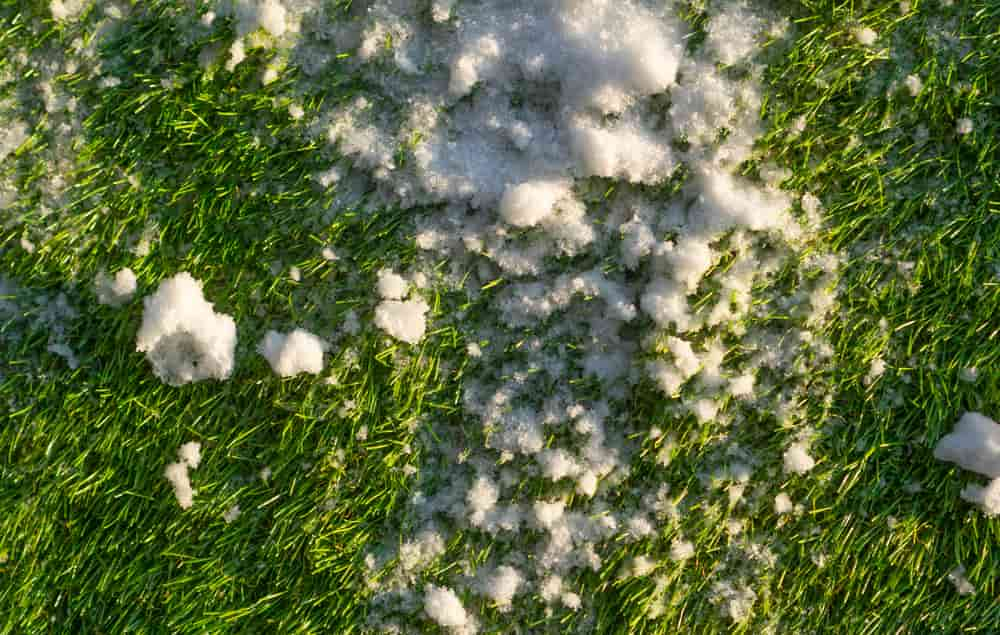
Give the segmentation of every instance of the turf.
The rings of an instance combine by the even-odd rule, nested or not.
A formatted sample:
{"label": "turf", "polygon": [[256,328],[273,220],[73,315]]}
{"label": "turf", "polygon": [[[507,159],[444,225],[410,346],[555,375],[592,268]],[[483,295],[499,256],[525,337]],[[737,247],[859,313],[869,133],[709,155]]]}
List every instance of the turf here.
{"label": "turf", "polygon": [[[331,333],[351,309],[368,321],[376,271],[418,258],[409,230],[414,212],[387,208],[372,214],[350,209],[308,177],[326,167],[331,151],[306,140],[281,97],[297,78],[292,68],[266,88],[254,83],[265,56],[255,51],[234,73],[202,73],[194,44],[173,26],[178,7],[158,1],[139,3],[122,34],[98,48],[105,67],[123,81],[105,88],[81,73],[57,78],[80,101],[85,117],[74,139],[73,185],[53,210],[38,193],[0,211],[0,273],[19,285],[10,292],[19,309],[0,324],[0,631],[12,633],[362,632],[370,595],[365,555],[397,534],[402,501],[413,493],[402,467],[421,464],[419,437],[427,416],[462,419],[459,397],[467,358],[461,319],[474,320],[493,288],[473,297],[443,293],[434,298],[430,334],[419,347],[394,346],[370,330],[342,342],[322,378],[278,380],[252,349],[266,329],[298,326]],[[747,632],[770,627],[782,632],[920,633],[995,632],[1000,626],[996,581],[1000,526],[958,498],[966,476],[930,457],[933,445],[967,408],[1000,416],[1000,5],[978,0],[947,7],[918,1],[903,15],[897,3],[815,1],[774,4],[794,25],[795,43],[767,69],[764,153],[792,172],[788,187],[816,193],[824,203],[826,241],[849,256],[840,293],[841,310],[829,332],[836,358],[815,379],[832,389],[833,402],[807,405],[823,434],[815,471],[785,488],[807,510],[781,529],[782,563],[760,572],[763,592],[751,621],[738,627],[721,618],[707,599],[708,573],[725,564],[724,527],[702,520],[683,527],[700,551],[692,566],[673,572],[664,615],[647,619],[652,581],[616,578],[614,565],[578,580],[597,603],[594,623],[568,613],[563,623],[539,620],[539,629],[608,633]],[[221,312],[243,317],[233,379],[174,388],[160,384],[133,345],[142,302],[117,309],[97,305],[91,282],[98,271],[128,265],[138,273],[140,297],[178,270],[192,271]],[[51,22],[46,3],[0,0],[0,75],[14,71],[18,51],[39,57],[76,37],[75,28]],[[68,142],[52,130],[37,133],[0,167],[29,192],[53,169],[48,151]],[[181,514],[161,471],[182,442],[201,440],[205,459],[192,474],[196,506]],[[78,312],[65,334],[80,362],[75,370],[46,349],[45,301],[62,292]],[[682,492],[709,444],[694,429],[677,431],[672,490]],[[333,74],[324,93],[302,95],[306,107],[345,100],[365,88],[361,79]],[[18,80],[0,87],[24,117],[45,117],[38,98]],[[962,562],[979,593],[960,597],[945,577]],[[916,98],[887,88],[907,73],[921,70],[925,88]],[[866,49],[849,32],[861,23],[880,33],[878,45]],[[775,424],[759,428],[757,443],[777,445]],[[865,381],[874,358],[888,361],[884,375]],[[244,514],[230,525],[221,515],[238,501]],[[144,235],[155,245],[146,256],[130,251]],[[973,118],[972,134],[954,134],[959,117]],[[320,256],[322,246],[332,246],[342,258],[331,263]],[[628,559],[635,546],[621,546],[609,562]],[[978,382],[963,382],[960,370],[978,368]],[[800,115],[808,122],[800,135],[788,133]],[[19,245],[25,236],[38,245],[30,254]],[[656,417],[655,404],[639,403],[637,408]],[[299,283],[287,274],[293,265],[303,272]],[[960,34],[958,42],[942,41],[943,32]]]}

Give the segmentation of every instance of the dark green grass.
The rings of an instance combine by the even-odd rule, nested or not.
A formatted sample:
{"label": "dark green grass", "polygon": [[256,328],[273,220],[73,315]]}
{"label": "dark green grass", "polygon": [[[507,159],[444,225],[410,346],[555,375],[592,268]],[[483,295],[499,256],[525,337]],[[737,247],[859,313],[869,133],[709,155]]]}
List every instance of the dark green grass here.
{"label": "dark green grass", "polygon": [[[398,510],[412,491],[400,468],[422,460],[403,451],[427,416],[459,418],[464,336],[447,317],[459,309],[480,310],[463,298],[436,297],[434,330],[421,347],[396,346],[369,330],[345,343],[329,365],[335,381],[276,378],[252,348],[266,329],[299,325],[332,335],[351,308],[368,320],[375,270],[417,257],[407,235],[412,212],[329,210],[335,200],[308,179],[332,158],[299,130],[278,96],[297,79],[292,70],[264,89],[254,80],[264,56],[254,54],[234,73],[200,74],[195,44],[171,30],[166,4],[150,3],[102,53],[123,84],[101,92],[84,76],[62,78],[87,108],[77,176],[61,213],[42,217],[33,204],[0,212],[0,272],[18,281],[22,308],[31,294],[65,291],[80,312],[68,336],[81,363],[75,371],[45,349],[48,335],[29,312],[0,324],[0,632],[63,632],[354,632],[363,630],[367,608],[365,554],[393,540]],[[778,531],[763,513],[747,534],[776,536],[782,545],[778,567],[752,581],[760,594],[753,621],[738,628],[721,619],[707,598],[711,569],[725,558],[725,529],[694,512],[679,527],[700,551],[674,578],[665,615],[653,621],[643,616],[653,588],[650,580],[617,580],[615,567],[645,546],[621,546],[601,574],[583,574],[578,581],[594,592],[597,633],[748,632],[772,625],[780,632],[941,633],[1000,631],[996,584],[998,526],[957,497],[968,476],[931,459],[931,447],[966,408],[1000,417],[1000,277],[1000,9],[980,0],[949,9],[914,1],[912,13],[901,17],[896,4],[820,2],[783,3],[779,9],[793,18],[795,45],[768,70],[766,114],[775,130],[763,143],[770,158],[793,171],[789,186],[818,194],[825,203],[828,241],[847,255],[839,313],[830,332],[837,354],[824,377],[836,396],[829,410],[813,404],[811,422],[825,431],[815,453],[821,462],[807,478],[787,480],[785,490],[807,510]],[[218,309],[235,316],[240,327],[237,371],[231,381],[170,388],[157,381],[133,345],[142,302],[115,309],[97,306],[90,284],[98,270],[128,265],[140,276],[140,297],[177,270],[192,271]],[[41,50],[74,31],[45,21],[45,3],[0,2],[0,70],[12,66],[14,50]],[[192,473],[197,505],[182,514],[161,471],[181,443],[194,439],[203,442],[203,464]],[[672,493],[696,487],[696,468],[712,446],[693,429],[679,430]],[[42,131],[0,170],[16,170],[22,185],[30,186],[50,137]],[[949,53],[927,38],[927,27],[950,19],[972,51]],[[944,576],[962,562],[979,593],[960,598]],[[917,99],[884,87],[919,69],[925,88]],[[848,30],[866,24],[881,34],[873,50],[857,45]],[[48,235],[32,255],[16,246],[26,227]],[[137,258],[128,249],[147,227],[156,234],[149,255]],[[762,423],[761,442],[780,452],[784,438],[776,425]],[[864,380],[876,355],[886,358],[887,372],[869,385]],[[960,139],[953,130],[962,115],[975,119],[975,133]],[[799,115],[807,115],[807,129],[794,140],[784,132]],[[981,377],[975,385],[959,381],[959,369],[975,366]],[[578,615],[559,617],[570,632],[589,625]],[[329,265],[318,254],[328,244],[345,257]],[[228,526],[221,514],[236,502],[244,514]],[[901,61],[878,52],[888,46],[914,55]],[[346,98],[358,88],[347,80],[331,98]],[[23,113],[38,112],[36,97],[19,100]],[[293,264],[304,272],[301,284],[286,276]],[[160,85],[167,76],[185,80],[177,89]],[[919,124],[928,130],[922,146],[913,141]],[[663,472],[639,470],[635,477],[663,478]],[[900,273],[897,262],[913,262],[912,273]],[[904,492],[915,481],[924,491]]]}

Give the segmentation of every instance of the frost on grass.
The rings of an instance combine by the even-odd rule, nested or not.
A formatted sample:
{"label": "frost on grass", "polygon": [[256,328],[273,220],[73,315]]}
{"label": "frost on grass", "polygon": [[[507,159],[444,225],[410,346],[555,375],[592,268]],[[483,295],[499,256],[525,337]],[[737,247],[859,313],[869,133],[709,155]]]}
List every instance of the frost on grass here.
{"label": "frost on grass", "polygon": [[302,329],[296,329],[286,334],[273,331],[268,331],[258,346],[258,350],[267,360],[275,373],[282,377],[289,377],[302,373],[319,374],[323,368],[323,355],[327,345],[315,335]]}
{"label": "frost on grass", "polygon": [[178,448],[178,455],[179,461],[168,464],[164,471],[164,476],[172,484],[177,501],[181,508],[188,509],[193,505],[194,492],[191,486],[188,470],[197,468],[201,459],[199,442],[187,442]]}
{"label": "frost on grass", "polygon": [[236,327],[232,317],[213,311],[213,305],[204,298],[200,283],[186,271],[162,282],[156,292],[144,300],[143,320],[137,336],[136,345],[138,351],[145,353],[157,377],[169,385],[177,386],[205,379],[227,379],[233,370],[236,339]]}

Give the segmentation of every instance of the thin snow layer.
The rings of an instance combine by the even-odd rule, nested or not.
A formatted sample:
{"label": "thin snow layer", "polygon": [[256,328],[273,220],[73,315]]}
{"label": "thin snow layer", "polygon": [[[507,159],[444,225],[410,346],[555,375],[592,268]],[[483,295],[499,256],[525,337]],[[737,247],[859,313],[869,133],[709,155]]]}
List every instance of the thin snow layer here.
{"label": "thin snow layer", "polygon": [[375,325],[394,338],[410,344],[417,344],[423,338],[426,328],[426,315],[429,310],[427,303],[421,299],[407,301],[385,300],[376,307],[375,314]]}
{"label": "thin snow layer", "polygon": [[323,368],[323,355],[327,345],[317,336],[302,329],[296,329],[286,334],[273,331],[268,331],[258,346],[259,353],[267,359],[273,371],[281,377],[289,377],[302,373],[319,374]]}
{"label": "thin snow layer", "polygon": [[967,470],[993,478],[1000,478],[1000,424],[977,412],[966,412],[961,417],[951,432],[943,437],[934,448],[934,456],[937,460],[952,462]]}
{"label": "thin snow layer", "polygon": [[156,292],[144,300],[143,319],[136,340],[137,351],[145,353],[157,377],[169,385],[177,386],[205,379],[227,379],[233,370],[236,339],[236,327],[232,317],[213,311],[213,305],[204,298],[200,283],[187,272],[182,272],[162,282]]}
{"label": "thin snow layer", "polygon": [[104,272],[100,272],[95,279],[95,290],[100,304],[118,307],[130,301],[137,288],[137,280],[133,271],[128,268],[122,268],[112,277]]}
{"label": "thin snow layer", "polygon": [[178,449],[178,462],[168,464],[164,471],[164,476],[172,485],[178,503],[183,510],[192,507],[194,493],[189,479],[188,470],[197,468],[201,459],[199,442],[187,442]]}
{"label": "thin snow layer", "polygon": [[[825,386],[804,380],[833,353],[819,333],[835,308],[839,260],[813,239],[821,203],[810,201],[804,220],[791,213],[796,196],[782,189],[785,173],[754,154],[762,102],[756,56],[759,44],[781,30],[744,4],[711,8],[705,45],[689,50],[684,36],[692,30],[670,5],[632,0],[433,2],[374,0],[352,14],[351,25],[316,18],[316,32],[305,31],[296,58],[318,88],[324,67],[345,48],[355,53],[346,64],[379,89],[317,115],[314,133],[340,156],[317,180],[324,187],[342,187],[350,171],[373,180],[376,201],[413,208],[418,254],[411,279],[422,272],[487,307],[475,320],[442,311],[442,327],[455,326],[466,336],[471,356],[463,369],[462,426],[430,416],[414,486],[385,575],[377,582],[373,613],[387,628],[420,612],[447,629],[467,629],[474,619],[495,630],[530,630],[519,613],[494,617],[509,606],[542,602],[548,611],[589,610],[589,589],[571,584],[603,569],[617,545],[647,540],[679,564],[700,552],[700,545],[682,539],[660,546],[661,535],[680,535],[681,504],[718,509],[712,491],[673,495],[660,479],[647,479],[622,492],[637,465],[667,472],[672,454],[671,430],[652,436],[648,414],[636,418],[632,404],[658,399],[657,425],[698,425],[710,439],[731,439],[731,429],[764,413],[789,430],[805,423],[804,403],[823,399]],[[424,337],[429,307],[389,270],[378,275],[374,324],[397,340],[415,344]],[[766,461],[805,476],[815,463],[803,443],[763,456],[745,456],[722,491],[732,509],[770,514],[776,492],[752,481],[753,466]],[[766,597],[764,568],[772,566],[765,544],[753,553],[762,563],[753,578],[715,576],[714,596],[725,614],[738,622],[749,618],[758,597]],[[719,516],[737,544],[748,519]],[[649,557],[632,561],[631,572],[658,572],[662,564]],[[761,167],[753,179],[737,173],[749,158]],[[510,546],[479,559],[484,540]],[[428,564],[447,559],[448,568]]]}

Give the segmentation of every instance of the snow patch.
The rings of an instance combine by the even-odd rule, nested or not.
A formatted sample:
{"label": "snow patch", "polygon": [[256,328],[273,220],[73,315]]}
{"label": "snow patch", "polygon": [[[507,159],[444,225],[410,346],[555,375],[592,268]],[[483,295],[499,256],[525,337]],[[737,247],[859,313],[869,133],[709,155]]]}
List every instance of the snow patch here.
{"label": "snow patch", "polygon": [[258,346],[259,353],[266,358],[274,372],[282,377],[289,377],[302,373],[319,374],[323,368],[323,355],[327,345],[317,336],[302,329],[296,329],[286,335],[275,331],[268,331]]}
{"label": "snow patch", "polygon": [[188,469],[196,469],[200,463],[201,458],[200,451],[200,442],[187,442],[178,448],[178,462],[168,464],[164,471],[164,475],[173,487],[176,499],[182,509],[187,509],[192,506],[194,493],[189,478]]}
{"label": "snow patch", "polygon": [[113,278],[103,271],[98,273],[95,279],[95,290],[99,304],[118,307],[130,301],[137,288],[137,280],[133,271],[128,268],[123,268],[116,273]]}
{"label": "snow patch", "polygon": [[457,595],[450,588],[428,585],[425,591],[424,602],[424,610],[428,617],[441,626],[448,628],[459,628],[467,626],[471,620]]}
{"label": "snow patch", "polygon": [[376,307],[375,314],[375,325],[394,338],[409,344],[417,344],[424,336],[426,329],[426,315],[430,307],[423,299],[405,301],[385,300]]}
{"label": "snow patch", "polygon": [[145,298],[143,318],[136,340],[137,351],[145,353],[157,377],[168,385],[177,386],[205,379],[227,379],[233,370],[236,339],[236,326],[231,316],[214,312],[213,305],[204,299],[201,284],[185,271],[169,279],[163,281],[153,295]]}

